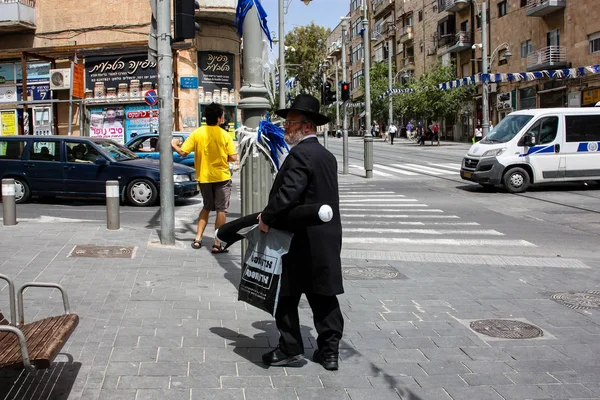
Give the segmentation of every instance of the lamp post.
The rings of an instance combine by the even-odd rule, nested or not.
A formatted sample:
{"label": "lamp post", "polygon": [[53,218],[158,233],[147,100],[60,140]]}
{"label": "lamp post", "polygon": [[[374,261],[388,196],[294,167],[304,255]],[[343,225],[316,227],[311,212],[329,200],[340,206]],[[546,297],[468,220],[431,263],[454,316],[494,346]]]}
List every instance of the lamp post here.
{"label": "lamp post", "polygon": [[389,129],[393,122],[393,107],[391,91],[393,87],[392,74],[392,48],[393,44],[390,36],[388,40],[388,88],[390,92],[388,96],[389,117],[388,126],[388,133]]}
{"label": "lamp post", "polygon": [[[347,176],[348,173],[348,134],[347,125],[346,104],[345,100],[342,105],[343,121],[343,168],[342,173]],[[345,83],[347,78],[346,73],[346,43],[345,45],[349,17],[341,17],[342,23],[342,79]]]}
{"label": "lamp post", "polygon": [[364,58],[365,105],[365,119],[366,131],[364,137],[364,166],[367,178],[369,179],[373,177],[373,137],[367,135],[371,125],[371,110],[370,87],[370,54],[369,31],[369,22],[367,16],[367,7],[366,0],[362,0],[363,14],[363,36]]}

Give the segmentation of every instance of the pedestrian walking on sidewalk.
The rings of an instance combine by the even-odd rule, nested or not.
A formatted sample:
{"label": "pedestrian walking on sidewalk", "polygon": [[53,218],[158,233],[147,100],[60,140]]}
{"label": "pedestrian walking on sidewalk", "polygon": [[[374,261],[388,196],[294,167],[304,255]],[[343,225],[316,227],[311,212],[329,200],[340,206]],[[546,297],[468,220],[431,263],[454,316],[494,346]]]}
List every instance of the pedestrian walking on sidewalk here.
{"label": "pedestrian walking on sidewalk", "polygon": [[344,292],[343,287],[340,258],[342,238],[342,231],[340,218],[337,162],[334,156],[317,141],[316,128],[329,122],[329,118],[319,113],[319,101],[311,95],[301,94],[296,97],[290,108],[278,110],[276,114],[285,119],[285,140],[292,148],[276,177],[270,192],[268,203],[259,216],[259,228],[264,232],[269,232],[269,226],[282,226],[291,207],[308,204],[329,204],[333,211],[333,218],[326,224],[295,229],[288,254],[283,256],[283,271],[281,277],[281,288],[275,318],[280,335],[278,347],[263,355],[264,364],[275,366],[284,366],[296,363],[303,359],[304,347],[300,327],[298,308],[301,295],[305,294],[311,308],[317,335],[317,348],[312,359],[328,370],[338,370],[339,343],[342,337],[344,323],[337,296]]}
{"label": "pedestrian walking on sidewalk", "polygon": [[390,124],[389,128],[390,144],[393,145],[393,142],[397,132],[397,128],[393,123],[391,124]]}
{"label": "pedestrian walking on sidewalk", "polygon": [[[203,235],[211,211],[216,211],[215,230],[225,223],[230,201],[231,187],[231,172],[228,163],[238,161],[238,156],[231,135],[219,126],[224,123],[224,107],[220,104],[212,103],[205,108],[206,125],[198,128],[191,133],[182,145],[176,137],[171,143],[173,148],[180,156],[185,157],[194,151],[194,163],[196,171],[196,178],[200,184],[200,189],[203,200],[203,207],[199,214],[196,237],[192,243],[194,249],[201,248]],[[227,252],[216,237],[211,252],[216,253]]]}

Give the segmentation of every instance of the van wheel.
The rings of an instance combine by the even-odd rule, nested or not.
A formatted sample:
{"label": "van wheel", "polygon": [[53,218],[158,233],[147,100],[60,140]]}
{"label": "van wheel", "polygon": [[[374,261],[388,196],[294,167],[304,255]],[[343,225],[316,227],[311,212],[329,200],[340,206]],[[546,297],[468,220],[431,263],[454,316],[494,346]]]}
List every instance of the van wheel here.
{"label": "van wheel", "polygon": [[511,169],[506,172],[503,178],[503,182],[504,186],[508,192],[513,193],[521,193],[526,191],[530,183],[530,178],[528,172],[522,168],[516,167]]}
{"label": "van wheel", "polygon": [[27,182],[20,178],[14,177],[15,185],[15,204],[21,204],[25,203],[29,200],[31,196],[31,192]]}
{"label": "van wheel", "polygon": [[144,179],[135,179],[129,183],[126,190],[126,195],[128,200],[132,205],[141,207],[146,206],[150,206],[154,204],[157,198],[158,194],[156,187],[153,183],[148,180]]}

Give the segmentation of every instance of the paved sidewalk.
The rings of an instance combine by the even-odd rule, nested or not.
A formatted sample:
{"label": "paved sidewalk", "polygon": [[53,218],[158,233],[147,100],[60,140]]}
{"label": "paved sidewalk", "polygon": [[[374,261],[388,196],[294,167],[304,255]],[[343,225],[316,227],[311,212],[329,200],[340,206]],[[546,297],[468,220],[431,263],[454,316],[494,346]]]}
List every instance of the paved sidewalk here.
{"label": "paved sidewalk", "polygon": [[[344,259],[346,294],[340,297],[346,321],[339,372],[329,372],[309,360],[295,368],[267,367],[260,362],[261,355],[276,344],[278,336],[272,317],[237,300],[237,287],[240,277],[240,246],[236,244],[229,255],[212,255],[206,247],[196,251],[189,246],[195,234],[184,227],[176,231],[178,245],[168,248],[159,245],[155,226],[124,226],[114,233],[95,223],[48,223],[25,221],[13,227],[0,226],[0,272],[15,278],[17,285],[33,280],[59,282],[68,289],[72,311],[80,315],[80,324],[50,371],[29,372],[0,370],[0,399],[165,399],[278,399],[425,400],[448,399],[600,399],[600,318],[596,309],[570,309],[549,299],[551,293],[590,290],[600,287],[600,275],[595,268],[549,268],[512,265],[467,264],[403,260]],[[542,338],[523,340],[500,340],[475,333],[469,326],[471,321],[490,317],[530,322],[545,331]],[[61,312],[62,305],[58,291],[37,290],[26,292],[26,321]],[[75,245],[135,246],[135,258],[78,258],[69,256]],[[300,311],[308,359],[312,354],[315,334],[308,304],[303,299]],[[0,309],[7,310],[7,288],[0,285]],[[211,245],[213,231],[209,227],[203,243]],[[239,202],[234,194],[231,212],[239,212]],[[341,181],[360,181],[358,177],[346,176]]]}

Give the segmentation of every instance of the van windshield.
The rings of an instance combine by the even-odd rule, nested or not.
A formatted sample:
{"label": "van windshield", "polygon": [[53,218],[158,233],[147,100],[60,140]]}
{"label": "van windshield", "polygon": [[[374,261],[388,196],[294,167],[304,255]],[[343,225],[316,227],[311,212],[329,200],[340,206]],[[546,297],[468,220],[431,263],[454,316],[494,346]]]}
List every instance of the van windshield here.
{"label": "van windshield", "polygon": [[99,147],[113,159],[116,161],[124,161],[136,159],[140,158],[124,146],[109,140],[99,140],[93,142]]}
{"label": "van windshield", "polygon": [[497,143],[506,143],[513,139],[517,134],[533,117],[532,115],[508,115],[482,140],[479,142],[484,144]]}

